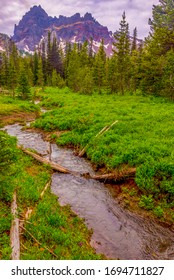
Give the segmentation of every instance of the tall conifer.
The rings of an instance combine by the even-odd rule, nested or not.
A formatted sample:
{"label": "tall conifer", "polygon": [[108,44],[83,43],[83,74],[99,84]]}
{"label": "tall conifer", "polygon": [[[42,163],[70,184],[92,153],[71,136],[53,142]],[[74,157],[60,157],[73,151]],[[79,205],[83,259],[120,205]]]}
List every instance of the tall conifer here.
{"label": "tall conifer", "polygon": [[115,41],[113,44],[114,48],[113,51],[116,55],[117,56],[118,70],[119,88],[122,94],[124,94],[124,92],[127,88],[129,89],[130,68],[130,45],[129,30],[129,26],[127,22],[126,21],[126,17],[125,12],[123,12],[122,19],[120,22],[120,26],[119,31],[116,32],[114,36]]}

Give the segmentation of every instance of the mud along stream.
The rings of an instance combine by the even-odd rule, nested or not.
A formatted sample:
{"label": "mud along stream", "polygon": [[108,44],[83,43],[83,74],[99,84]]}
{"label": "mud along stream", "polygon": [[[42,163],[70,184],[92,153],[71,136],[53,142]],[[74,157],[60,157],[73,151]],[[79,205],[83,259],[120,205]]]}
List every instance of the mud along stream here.
{"label": "mud along stream", "polygon": [[[58,198],[61,205],[69,204],[74,212],[81,217],[85,219],[86,225],[94,231],[91,240],[91,245],[95,248],[98,253],[104,253],[108,258],[117,259],[174,259],[174,233],[167,228],[164,228],[153,221],[141,217],[122,208],[112,197],[104,184],[93,180],[67,174],[54,173],[52,176],[52,182],[51,187],[52,191]],[[85,160],[73,155],[73,151],[57,147],[57,145],[44,141],[39,133],[31,132],[32,131],[22,130],[22,126],[15,124],[4,127],[9,135],[16,136],[18,140],[18,144],[22,145],[26,148],[31,148],[35,150],[44,157],[52,160],[73,171],[93,173],[92,166]]]}

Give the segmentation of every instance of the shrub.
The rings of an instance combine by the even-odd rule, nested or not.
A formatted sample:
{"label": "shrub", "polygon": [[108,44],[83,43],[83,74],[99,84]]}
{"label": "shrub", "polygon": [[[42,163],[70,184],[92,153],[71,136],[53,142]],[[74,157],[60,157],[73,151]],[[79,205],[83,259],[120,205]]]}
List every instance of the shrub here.
{"label": "shrub", "polygon": [[139,205],[140,207],[145,209],[148,210],[152,210],[154,208],[154,204],[153,200],[152,195],[146,196],[147,195],[142,195],[140,200]]}
{"label": "shrub", "polygon": [[164,214],[164,213],[163,209],[159,206],[158,206],[154,208],[153,212],[155,215],[156,216],[159,218],[161,218]]}

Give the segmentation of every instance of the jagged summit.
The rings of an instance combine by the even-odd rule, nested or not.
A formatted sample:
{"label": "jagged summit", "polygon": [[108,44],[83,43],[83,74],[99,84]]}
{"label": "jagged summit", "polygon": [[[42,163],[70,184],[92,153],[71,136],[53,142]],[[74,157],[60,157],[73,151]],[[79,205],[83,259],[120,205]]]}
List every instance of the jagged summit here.
{"label": "jagged summit", "polygon": [[87,12],[83,17],[78,12],[70,17],[68,17],[61,15],[58,17],[54,16],[54,17],[49,16],[41,6],[42,5],[36,6],[31,7],[29,11],[23,16],[18,25],[15,25],[14,31],[14,35],[12,38],[15,42],[18,48],[22,50],[29,51],[34,51],[39,44],[42,39],[47,37],[48,31],[54,32],[54,36],[56,36],[59,42],[63,43],[64,42],[83,42],[92,38],[94,42],[94,51],[96,51],[102,39],[104,40],[106,47],[106,51],[110,52],[112,48],[112,38],[111,34],[106,27],[102,26],[99,22],[96,21],[92,14]]}
{"label": "jagged summit", "polygon": [[47,14],[43,8],[42,9],[41,5],[36,6],[38,5],[33,5],[35,6],[31,7],[29,12],[27,13],[34,14],[32,15],[40,13],[44,14],[48,15]]}

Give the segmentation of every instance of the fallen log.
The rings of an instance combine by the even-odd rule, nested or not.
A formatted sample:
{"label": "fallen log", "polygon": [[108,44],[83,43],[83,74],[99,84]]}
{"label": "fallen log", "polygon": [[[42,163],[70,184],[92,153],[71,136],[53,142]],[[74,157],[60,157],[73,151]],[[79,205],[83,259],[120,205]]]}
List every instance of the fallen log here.
{"label": "fallen log", "polygon": [[114,181],[114,182],[123,180],[135,175],[136,171],[136,168],[129,168],[123,171],[119,171],[107,174],[99,174],[93,175],[89,173],[80,173],[71,171],[64,167],[58,164],[45,159],[38,155],[21,147],[18,147],[23,150],[22,151],[31,156],[38,161],[49,166],[54,170],[59,172],[67,174],[71,174],[77,176],[85,177],[85,178],[97,180],[106,182],[107,181]]}
{"label": "fallen log", "polygon": [[36,154],[20,146],[21,147],[17,147],[19,148],[25,153],[31,156],[38,161],[51,167],[53,170],[58,171],[62,173],[68,174],[72,174],[76,175],[78,173],[69,170],[69,169],[66,168],[54,162],[51,162],[51,161],[44,158],[39,155]]}
{"label": "fallen log", "polygon": [[101,181],[120,181],[132,176],[135,176],[136,170],[136,168],[129,168],[129,169],[122,171],[115,172],[113,173],[98,175],[90,175],[90,178],[93,179]]}
{"label": "fallen log", "polygon": [[19,260],[20,258],[20,245],[19,228],[19,218],[17,216],[18,212],[17,211],[17,203],[16,190],[13,195],[13,200],[11,206],[11,211],[13,218],[13,219],[10,231],[10,239],[12,251],[11,255],[11,259],[14,260]]}

